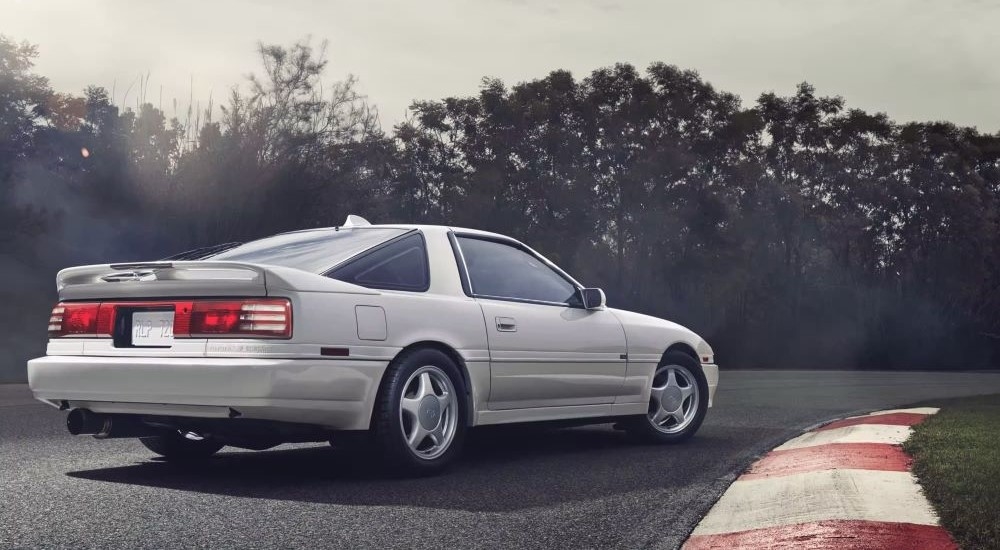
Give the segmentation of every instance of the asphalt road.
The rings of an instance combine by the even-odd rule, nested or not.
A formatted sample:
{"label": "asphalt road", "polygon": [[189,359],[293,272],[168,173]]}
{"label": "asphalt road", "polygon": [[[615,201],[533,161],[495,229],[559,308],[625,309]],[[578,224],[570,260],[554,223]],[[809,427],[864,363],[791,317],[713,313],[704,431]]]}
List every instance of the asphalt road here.
{"label": "asphalt road", "polygon": [[632,445],[608,426],[555,430],[508,428],[474,430],[460,466],[443,476],[423,479],[391,479],[361,460],[347,458],[324,445],[286,446],[263,452],[226,451],[199,467],[180,467],[156,461],[139,443],[131,440],[98,441],[65,433],[64,414],[32,401],[25,386],[0,386],[0,547],[203,548],[257,547],[412,548],[672,548],[680,544],[731,481],[760,454],[818,422],[856,412],[900,406],[929,399],[1000,392],[1000,373],[933,373],[724,371],[716,403],[697,437],[682,445],[664,447]]}

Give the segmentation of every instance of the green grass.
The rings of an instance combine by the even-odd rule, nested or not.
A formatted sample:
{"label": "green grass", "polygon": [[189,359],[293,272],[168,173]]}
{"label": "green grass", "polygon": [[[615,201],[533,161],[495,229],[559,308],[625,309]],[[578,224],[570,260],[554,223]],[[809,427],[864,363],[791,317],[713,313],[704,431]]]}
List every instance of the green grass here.
{"label": "green grass", "polygon": [[914,432],[903,448],[914,457],[913,471],[920,481],[925,493],[938,513],[943,526],[948,529],[962,549],[1000,549],[1000,395],[938,401],[933,405],[942,407],[940,412],[914,427]]}

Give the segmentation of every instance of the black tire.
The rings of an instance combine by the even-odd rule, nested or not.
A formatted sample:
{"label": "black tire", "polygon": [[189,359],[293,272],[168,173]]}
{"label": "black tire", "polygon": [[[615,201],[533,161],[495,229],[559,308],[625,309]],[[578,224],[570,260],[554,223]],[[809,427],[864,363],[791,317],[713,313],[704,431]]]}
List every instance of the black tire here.
{"label": "black tire", "polygon": [[[374,408],[371,424],[371,439],[373,448],[390,472],[405,475],[429,475],[441,472],[459,456],[465,438],[468,410],[467,394],[463,378],[456,363],[447,354],[432,348],[419,348],[402,353],[390,364],[383,377]],[[418,370],[428,366],[437,368],[446,375],[454,390],[454,403],[457,409],[456,422],[450,442],[439,456],[429,458],[418,455],[407,442],[401,412],[401,401],[408,381]]]}
{"label": "black tire", "polygon": [[656,370],[671,366],[678,366],[684,369],[693,376],[698,398],[693,417],[685,427],[673,433],[667,433],[656,428],[647,414],[639,415],[626,419],[622,424],[626,431],[633,439],[646,443],[678,443],[686,440],[693,436],[701,426],[707,412],[709,394],[707,381],[699,362],[683,352],[671,351],[666,353]]}
{"label": "black tire", "polygon": [[140,441],[146,448],[170,461],[188,461],[208,458],[220,450],[225,445],[207,438],[199,441],[187,439],[177,432],[171,432],[158,436],[140,437]]}

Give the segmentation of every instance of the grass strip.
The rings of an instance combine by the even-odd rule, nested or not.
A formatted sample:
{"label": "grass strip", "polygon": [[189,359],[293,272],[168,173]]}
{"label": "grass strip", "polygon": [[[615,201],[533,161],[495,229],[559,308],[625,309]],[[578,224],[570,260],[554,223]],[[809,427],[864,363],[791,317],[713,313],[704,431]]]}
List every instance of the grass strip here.
{"label": "grass strip", "polygon": [[918,477],[925,493],[940,517],[942,525],[948,530],[963,549],[1000,549],[1000,395],[987,396],[937,401],[934,405],[941,407],[940,412],[914,427],[914,433],[904,445],[904,450],[914,457],[913,473]]}

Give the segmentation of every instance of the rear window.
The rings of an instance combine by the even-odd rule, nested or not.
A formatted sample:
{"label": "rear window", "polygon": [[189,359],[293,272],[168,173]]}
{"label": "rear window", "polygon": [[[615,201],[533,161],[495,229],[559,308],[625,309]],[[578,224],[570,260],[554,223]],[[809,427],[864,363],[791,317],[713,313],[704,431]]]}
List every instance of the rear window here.
{"label": "rear window", "polygon": [[332,278],[370,288],[411,291],[426,291],[429,286],[429,275],[424,238],[418,233],[413,233],[387,244],[378,247],[334,270],[327,275]]}
{"label": "rear window", "polygon": [[321,273],[351,257],[381,243],[402,235],[410,230],[399,228],[359,227],[336,229],[332,228],[311,230],[282,234],[246,243],[217,254],[203,258],[207,260],[236,261],[291,267],[314,273]]}

